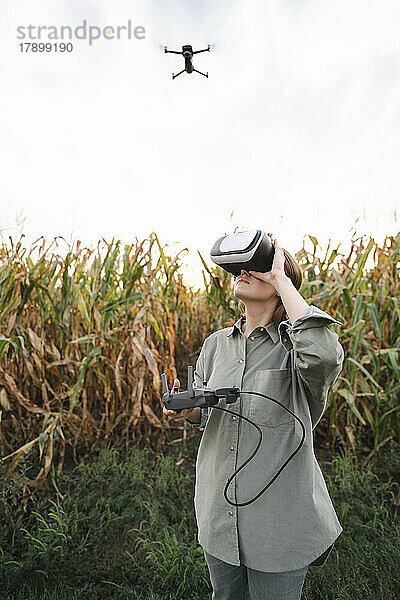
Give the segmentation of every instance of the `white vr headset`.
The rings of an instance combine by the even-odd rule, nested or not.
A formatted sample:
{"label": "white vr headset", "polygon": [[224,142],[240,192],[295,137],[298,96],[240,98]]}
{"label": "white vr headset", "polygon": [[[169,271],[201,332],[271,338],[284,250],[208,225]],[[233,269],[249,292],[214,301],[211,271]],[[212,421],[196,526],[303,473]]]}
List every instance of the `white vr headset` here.
{"label": "white vr headset", "polygon": [[260,230],[251,231],[243,231],[221,237],[213,244],[210,254],[211,260],[225,270],[235,275],[239,275],[242,269],[247,271],[252,270],[260,272],[267,272],[271,270],[275,251],[274,247],[269,237],[266,233]]}

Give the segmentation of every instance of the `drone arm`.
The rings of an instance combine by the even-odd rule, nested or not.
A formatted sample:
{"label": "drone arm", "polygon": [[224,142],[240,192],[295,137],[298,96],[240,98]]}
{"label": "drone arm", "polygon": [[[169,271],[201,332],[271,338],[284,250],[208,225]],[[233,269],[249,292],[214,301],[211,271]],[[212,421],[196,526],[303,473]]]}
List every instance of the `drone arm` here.
{"label": "drone arm", "polygon": [[176,74],[173,74],[172,77],[174,79],[180,75],[184,72],[185,72],[185,69],[183,69],[183,70]]}
{"label": "drone arm", "polygon": [[173,51],[165,49],[164,48],[164,52],[167,53],[173,53],[182,55],[182,52],[178,51]]}
{"label": "drone arm", "polygon": [[194,51],[193,54],[196,54],[208,51],[210,51],[210,46],[208,46],[208,48],[202,50]]}
{"label": "drone arm", "polygon": [[192,70],[208,78],[208,73],[206,74],[202,72],[197,70],[198,69],[194,69]]}

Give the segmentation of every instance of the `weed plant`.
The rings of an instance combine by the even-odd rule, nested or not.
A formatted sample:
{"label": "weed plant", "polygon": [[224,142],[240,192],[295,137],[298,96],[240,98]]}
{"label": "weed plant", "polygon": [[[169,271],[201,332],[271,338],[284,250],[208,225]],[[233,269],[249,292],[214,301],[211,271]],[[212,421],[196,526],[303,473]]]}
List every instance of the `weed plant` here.
{"label": "weed plant", "polygon": [[[4,600],[138,599],[147,600],[184,599],[205,600],[211,598],[211,585],[202,549],[198,542],[193,503],[194,478],[168,455],[153,455],[147,450],[132,449],[125,457],[108,445],[97,455],[79,463],[71,473],[62,473],[57,480],[58,494],[41,491],[32,510],[27,509],[16,518],[21,498],[21,488],[11,487],[2,479],[0,574],[0,586]],[[388,508],[395,497],[396,485],[390,477],[387,481],[379,480],[373,460],[360,470],[353,457],[343,454],[334,458],[330,474],[324,473],[328,489],[344,531],[339,537],[324,567],[308,569],[302,600],[394,600],[400,596],[398,561],[400,554],[400,527]]]}

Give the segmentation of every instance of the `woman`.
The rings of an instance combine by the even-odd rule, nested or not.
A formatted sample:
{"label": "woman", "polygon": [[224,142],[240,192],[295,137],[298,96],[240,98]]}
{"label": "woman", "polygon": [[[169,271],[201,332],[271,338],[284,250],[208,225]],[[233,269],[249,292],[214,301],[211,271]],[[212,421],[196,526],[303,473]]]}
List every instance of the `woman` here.
{"label": "woman", "polygon": [[[241,414],[257,423],[263,432],[263,441],[257,453],[228,486],[227,495],[231,503],[243,503],[255,497],[267,484],[300,443],[303,429],[294,417],[278,405],[265,398],[243,393],[237,402],[226,406],[233,414],[210,408],[184,410],[180,413],[163,409],[170,419],[185,420],[196,428],[204,428],[197,455],[196,468],[195,508],[198,527],[198,540],[203,549],[213,588],[213,600],[299,600],[308,566],[323,564],[342,530],[313,451],[313,430],[324,412],[329,389],[336,380],[342,368],[344,353],[337,334],[328,327],[332,323],[341,323],[314,305],[308,305],[298,291],[302,282],[302,270],[289,253],[279,247],[276,238],[274,244],[275,253],[271,271],[266,273],[242,270],[241,275],[235,278],[234,294],[245,307],[245,313],[234,325],[212,333],[204,341],[194,372],[195,385],[201,387],[204,380],[211,389],[236,386],[241,390],[267,394],[289,408],[304,424],[306,435],[302,446],[271,486],[252,503],[238,508],[227,502],[223,492],[228,478],[253,453],[260,435],[251,424],[237,416]],[[175,379],[174,388],[179,389],[179,380]],[[221,399],[218,406],[226,407],[225,401]]]}

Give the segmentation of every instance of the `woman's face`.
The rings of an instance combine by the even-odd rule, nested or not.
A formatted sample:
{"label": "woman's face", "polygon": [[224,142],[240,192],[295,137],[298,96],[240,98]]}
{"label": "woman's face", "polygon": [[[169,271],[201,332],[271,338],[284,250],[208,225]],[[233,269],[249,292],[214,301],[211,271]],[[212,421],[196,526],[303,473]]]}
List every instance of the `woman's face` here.
{"label": "woman's face", "polygon": [[239,276],[235,276],[234,287],[234,296],[246,304],[246,300],[255,301],[268,301],[273,298],[277,299],[277,293],[274,287],[270,284],[261,280],[250,274],[245,270],[241,270],[241,274]]}

